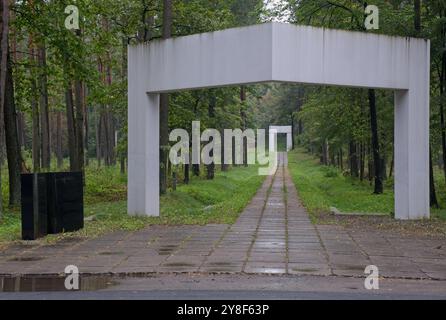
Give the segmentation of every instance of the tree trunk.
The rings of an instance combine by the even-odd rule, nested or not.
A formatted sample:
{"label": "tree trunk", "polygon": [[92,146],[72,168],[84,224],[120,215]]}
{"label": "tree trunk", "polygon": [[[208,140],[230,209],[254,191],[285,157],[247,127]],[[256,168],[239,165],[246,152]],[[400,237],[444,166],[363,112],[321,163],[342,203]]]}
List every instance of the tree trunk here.
{"label": "tree trunk", "polygon": [[444,99],[443,97],[445,93],[446,83],[446,51],[444,51],[442,57],[442,63],[440,81],[439,88],[440,86],[440,121],[441,133],[442,149],[443,167],[443,171],[445,180],[446,182],[446,127],[444,109]]}
{"label": "tree trunk", "polygon": [[[110,166],[111,162],[109,156],[110,155],[109,151],[110,145],[109,147],[110,140],[109,136],[110,134],[109,130],[110,128],[108,122],[107,110],[106,110],[101,113],[102,125],[102,135],[101,133],[100,138],[101,144],[100,142],[101,157],[103,158],[105,167],[106,166]],[[103,108],[107,109],[107,106]]]}
{"label": "tree trunk", "polygon": [[19,111],[17,112],[18,126],[18,135],[20,151],[25,145],[25,138],[26,134],[25,129],[25,115],[23,112]]}
{"label": "tree trunk", "polygon": [[89,166],[88,146],[89,136],[89,128],[88,130],[89,117],[86,100],[87,98],[87,86],[85,82],[83,85],[83,98],[82,102],[84,118],[84,148],[85,166]]}
{"label": "tree trunk", "polygon": [[200,176],[200,165],[198,164],[193,164],[192,169],[193,167],[193,172],[194,176],[198,176],[196,177]]}
{"label": "tree trunk", "polygon": [[172,174],[172,187],[173,191],[176,191],[177,187],[177,173],[175,170]]}
{"label": "tree trunk", "polygon": [[41,155],[42,159],[41,164],[43,168],[48,169],[50,168],[51,157],[50,150],[50,134],[49,121],[48,98],[47,73],[46,52],[46,48],[44,42],[43,44],[39,44],[38,49],[39,80],[40,110],[40,118],[41,140]]}
{"label": "tree trunk", "polygon": [[221,135],[221,171],[224,172],[228,171],[228,166],[225,162],[224,154],[225,146],[224,148],[225,143],[224,134],[224,129],[222,129],[220,133]]}
{"label": "tree trunk", "polygon": [[75,115],[75,127],[76,148],[77,166],[74,171],[84,172],[84,126],[83,103],[83,96],[82,81],[79,79],[75,79],[75,104],[76,108]]}
{"label": "tree trunk", "polygon": [[392,155],[392,159],[391,161],[389,175],[388,177],[391,178],[393,176],[394,164],[394,152]]}
{"label": "tree trunk", "polygon": [[342,172],[344,170],[343,157],[343,150],[341,146],[339,153],[340,159],[340,168]]}
{"label": "tree trunk", "polygon": [[[212,89],[211,91],[211,95],[208,107],[208,115],[210,119],[211,125],[213,127],[215,127],[215,118],[216,98],[215,93]],[[215,162],[210,163],[212,164],[207,165],[207,179],[209,180],[213,180],[215,176]],[[215,156],[214,155],[214,151],[212,150],[210,154],[211,157]]]}
{"label": "tree trunk", "polygon": [[20,204],[21,191],[20,182],[20,178],[22,162],[21,152],[19,146],[17,125],[16,110],[14,96],[14,89],[12,73],[12,67],[9,54],[7,56],[7,70],[5,88],[4,111],[5,133],[8,164],[9,180],[9,202],[10,206],[15,206]]}
{"label": "tree trunk", "polygon": [[40,127],[39,110],[37,90],[37,86],[35,74],[35,53],[33,39],[32,34],[29,37],[28,49],[30,54],[29,57],[30,69],[29,67],[30,75],[31,95],[31,99],[30,103],[32,111],[32,148],[33,170],[35,172],[39,172],[41,167],[41,149],[40,145],[41,141],[40,134]]}
{"label": "tree trunk", "polygon": [[[167,164],[168,158],[169,136],[169,94],[163,93],[160,96],[160,193],[164,195],[167,191]],[[162,35],[163,39],[167,39],[171,37],[172,33],[172,11],[173,9],[172,0],[163,0],[163,22]]]}
{"label": "tree trunk", "polygon": [[101,167],[101,140],[102,122],[102,117],[100,113],[99,116],[96,116],[97,119],[96,124],[97,122],[96,131],[96,155],[98,167]]}
{"label": "tree trunk", "polygon": [[435,186],[433,169],[432,158],[432,153],[431,150],[429,155],[430,157],[430,206],[432,207],[439,208],[439,206],[436,194],[436,190]]}
{"label": "tree trunk", "polygon": [[[441,132],[442,150],[443,168],[443,172],[445,180],[446,182],[446,128],[444,110],[444,106],[443,102],[440,102],[440,120]],[[441,91],[440,95],[442,96],[443,94],[442,89],[439,91]]]}
{"label": "tree trunk", "polygon": [[[122,83],[126,83],[128,70],[127,71],[128,59],[127,55],[128,47],[128,41],[126,37],[122,37],[122,49],[121,70],[121,79]],[[125,165],[127,156],[127,152],[120,147],[116,149],[120,151],[121,165],[124,164],[123,173],[125,173]],[[120,133],[121,144],[122,142],[123,144],[124,137],[128,135],[125,131],[125,126],[122,122],[119,127]],[[127,117],[127,112],[126,114],[126,119]],[[119,144],[119,139],[118,141],[118,146]]]}
{"label": "tree trunk", "polygon": [[374,89],[368,89],[369,96],[370,118],[371,123],[372,143],[373,158],[374,168],[374,194],[383,194],[383,186],[381,174],[382,174],[381,167],[381,160],[379,143],[378,128],[377,120],[376,99],[376,94]]}
{"label": "tree trunk", "polygon": [[[247,126],[247,116],[245,108],[246,108],[246,88],[245,86],[241,86],[240,92],[241,108],[241,119],[242,131],[246,130]],[[243,164],[246,168],[248,165],[248,157],[247,153],[248,153],[247,143],[247,139],[243,139],[242,143],[243,157]]]}
{"label": "tree trunk", "polygon": [[364,180],[365,168],[365,148],[363,143],[361,141],[360,146],[360,181],[362,181]]}
{"label": "tree trunk", "polygon": [[63,165],[63,156],[62,135],[62,112],[58,111],[57,110],[56,117],[57,117],[56,122],[56,149],[57,165],[58,169],[62,169]]}
{"label": "tree trunk", "polygon": [[161,94],[160,101],[160,193],[164,195],[167,191],[167,177],[168,155],[169,141],[168,136],[169,136],[168,132],[169,94]]}
{"label": "tree trunk", "polygon": [[326,166],[329,165],[329,147],[328,140],[326,139],[324,139],[322,146],[322,152],[321,163]]}
{"label": "tree trunk", "polygon": [[357,178],[358,176],[358,167],[357,150],[357,146],[355,142],[353,141],[351,141],[349,145],[349,160],[351,176]]}
{"label": "tree trunk", "polygon": [[[2,0],[0,6],[0,73],[0,143],[3,144],[4,120],[4,116],[6,100],[6,91],[8,56],[8,44],[9,22],[9,4],[8,0]],[[2,180],[2,159],[0,159],[0,221],[3,214],[3,199],[1,190]],[[2,154],[4,150],[0,150],[0,154]]]}
{"label": "tree trunk", "polygon": [[76,171],[79,166],[77,162],[76,149],[77,151],[76,142],[76,133],[75,124],[74,107],[73,94],[72,85],[70,81],[67,85],[65,97],[66,99],[66,112],[68,137],[68,141],[70,165],[70,171]]}
{"label": "tree trunk", "polygon": [[122,154],[120,157],[120,172],[123,176],[126,172],[126,159]]}
{"label": "tree trunk", "polygon": [[184,167],[184,182],[185,184],[189,184],[190,180],[190,166],[189,164],[185,164]]}
{"label": "tree trunk", "polygon": [[374,169],[373,165],[372,154],[371,149],[369,144],[367,147],[367,152],[368,170],[368,180],[370,181],[370,185],[372,185],[373,181],[373,175]]}
{"label": "tree trunk", "polygon": [[414,9],[415,15],[414,24],[416,32],[419,33],[421,30],[421,0],[414,0]]}
{"label": "tree trunk", "polygon": [[116,155],[115,150],[116,152],[117,135],[116,128],[115,119],[111,111],[109,111],[108,114],[109,120],[108,122],[110,127],[109,130],[110,134],[109,139],[110,137],[109,147],[110,145],[109,152],[109,156],[111,165],[115,166],[116,164]]}
{"label": "tree trunk", "polygon": [[[115,130],[114,119],[111,111],[110,105],[105,107],[104,119],[105,121],[103,122],[106,135],[105,138],[105,148],[104,153],[106,161],[106,166],[111,166],[116,164],[115,149]],[[105,74],[106,81],[106,85],[110,87],[112,86],[112,78],[111,59],[110,54],[111,53],[107,52],[106,75]]]}
{"label": "tree trunk", "polygon": [[[430,171],[430,203],[431,207],[439,208],[439,206],[436,194],[436,190],[435,185],[433,168],[432,153],[432,149],[430,145],[429,157],[430,165],[429,163]],[[415,17],[414,21],[415,29],[418,36],[421,31],[421,0],[414,0],[414,5]],[[443,152],[443,162],[445,159],[446,151],[445,134],[445,129],[443,103],[443,96],[441,95],[440,109],[441,119],[442,142]],[[442,67],[442,78],[440,81],[440,91],[443,93],[444,86],[441,85],[444,84],[446,74],[446,52],[443,52]],[[446,161],[442,164],[446,166]],[[445,180],[446,178],[446,170],[445,172]]]}
{"label": "tree trunk", "polygon": [[294,116],[292,112],[291,114],[291,125],[292,131],[291,129],[292,150],[296,149],[295,148],[295,125]]}
{"label": "tree trunk", "polygon": [[381,178],[383,181],[387,180],[387,159],[385,154],[384,153],[381,159],[381,163],[380,167],[381,169]]}

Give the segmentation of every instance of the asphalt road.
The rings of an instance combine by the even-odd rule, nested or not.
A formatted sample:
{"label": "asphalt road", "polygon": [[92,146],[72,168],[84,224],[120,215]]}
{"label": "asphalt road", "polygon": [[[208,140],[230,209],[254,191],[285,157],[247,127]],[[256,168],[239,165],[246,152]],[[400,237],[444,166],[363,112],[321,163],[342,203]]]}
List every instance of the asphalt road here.
{"label": "asphalt road", "polygon": [[441,295],[421,294],[385,293],[369,293],[353,292],[349,293],[329,292],[313,292],[265,291],[221,291],[199,290],[171,290],[167,291],[119,291],[97,292],[41,292],[19,293],[0,293],[0,300],[446,300],[446,293]]}
{"label": "asphalt road", "polygon": [[237,275],[182,275],[165,274],[141,278],[119,278],[110,280],[108,286],[94,291],[84,291],[70,292],[64,291],[42,292],[0,292],[0,300],[16,299],[47,300],[59,299],[66,300],[205,300],[377,300],[410,300],[414,299],[431,300],[446,300],[446,281],[395,279],[380,279],[380,290],[365,290],[363,278],[339,277],[293,276]]}

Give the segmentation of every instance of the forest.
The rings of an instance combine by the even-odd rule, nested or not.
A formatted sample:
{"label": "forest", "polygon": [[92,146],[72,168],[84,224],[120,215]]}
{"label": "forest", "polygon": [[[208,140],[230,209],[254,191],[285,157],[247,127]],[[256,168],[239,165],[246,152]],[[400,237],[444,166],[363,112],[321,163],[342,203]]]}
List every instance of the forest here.
{"label": "forest", "polygon": [[[0,19],[1,37],[0,98],[0,226],[3,216],[20,214],[20,173],[59,171],[83,171],[85,180],[87,203],[95,203],[126,200],[127,147],[127,47],[133,44],[272,21],[390,35],[425,38],[431,40],[431,150],[430,154],[431,180],[431,204],[435,209],[446,205],[446,2],[441,0],[328,0],[82,0],[2,0]],[[173,166],[168,162],[169,132],[177,127],[191,131],[192,121],[200,120],[202,129],[266,128],[270,125],[292,125],[294,145],[317,157],[322,165],[336,168],[345,176],[370,186],[370,192],[378,196],[392,189],[394,166],[393,141],[393,91],[282,84],[262,84],[248,86],[189,91],[172,94],[162,94],[160,104],[160,191],[166,198],[180,185],[187,185],[194,180],[202,181],[216,179],[216,173],[242,169],[211,165]],[[369,3],[379,7],[379,30],[366,30],[364,26],[366,15],[364,10]],[[64,26],[68,15],[65,10],[69,5],[77,6],[79,14],[79,29],[71,30]],[[249,185],[251,195],[259,184]],[[116,179],[118,187],[111,185]]]}

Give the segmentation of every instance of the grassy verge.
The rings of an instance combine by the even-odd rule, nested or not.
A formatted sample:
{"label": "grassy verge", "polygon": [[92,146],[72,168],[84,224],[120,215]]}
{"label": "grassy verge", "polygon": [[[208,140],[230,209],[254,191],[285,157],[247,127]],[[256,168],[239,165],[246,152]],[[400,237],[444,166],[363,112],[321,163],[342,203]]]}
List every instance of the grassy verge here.
{"label": "grassy verge", "polygon": [[[153,224],[171,225],[223,223],[231,224],[238,218],[239,214],[248,203],[263,182],[264,178],[258,175],[257,166],[231,168],[228,172],[217,172],[214,180],[209,181],[194,177],[189,185],[182,185],[161,198],[161,218],[141,218],[128,216],[126,206],[126,177],[120,174],[118,168],[102,168],[98,169],[88,168],[86,174],[85,207],[85,216],[92,216],[93,221],[87,221],[84,229],[75,233],[55,236],[51,235],[42,240],[51,242],[63,237],[93,237],[116,230],[137,230]],[[17,209],[6,212],[0,224],[0,244],[20,239],[20,213]]]}
{"label": "grassy verge", "polygon": [[[342,212],[375,213],[386,213],[390,215],[394,210],[394,199],[393,186],[388,182],[385,188],[384,194],[378,195],[373,194],[373,188],[368,181],[364,182],[344,176],[341,171],[336,168],[324,166],[320,165],[318,159],[306,153],[302,149],[298,149],[291,152],[289,156],[289,168],[294,182],[298,190],[301,199],[316,223],[319,214],[329,212],[330,207],[335,207]],[[432,210],[432,215],[436,218],[446,220],[446,209],[440,209],[438,210]]]}

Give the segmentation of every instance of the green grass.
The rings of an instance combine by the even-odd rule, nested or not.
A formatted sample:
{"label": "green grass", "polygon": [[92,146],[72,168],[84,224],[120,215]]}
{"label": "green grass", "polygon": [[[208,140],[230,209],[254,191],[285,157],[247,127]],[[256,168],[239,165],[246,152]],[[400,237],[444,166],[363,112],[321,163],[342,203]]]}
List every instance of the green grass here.
{"label": "green grass", "polygon": [[[170,225],[225,223],[229,224],[234,223],[243,209],[249,202],[265,179],[258,175],[258,166],[232,168],[227,172],[217,172],[215,179],[209,181],[199,177],[193,177],[189,185],[180,185],[176,191],[169,191],[167,195],[161,196],[161,216],[157,218],[149,218],[131,217],[127,215],[126,192],[126,176],[119,173],[119,168],[113,167],[99,169],[92,165],[86,171],[85,206],[85,216],[93,216],[93,221],[87,221],[84,229],[78,232],[65,235],[47,236],[44,241],[53,241],[62,237],[70,236],[93,237],[116,230],[137,230],[153,224]],[[13,209],[6,212],[0,224],[0,243],[19,240],[21,231],[20,214],[19,209]]]}
{"label": "green grass", "polygon": [[[314,219],[322,212],[329,212],[330,207],[335,207],[342,212],[375,213],[384,213],[391,214],[394,210],[394,198],[393,187],[390,181],[386,183],[384,194],[380,195],[373,194],[373,188],[368,181],[363,182],[344,175],[341,171],[336,168],[320,165],[318,159],[306,153],[301,149],[296,149],[289,154],[289,168],[294,182],[298,190],[300,197]],[[432,210],[433,216],[446,220],[446,210],[440,209],[438,210]]]}

